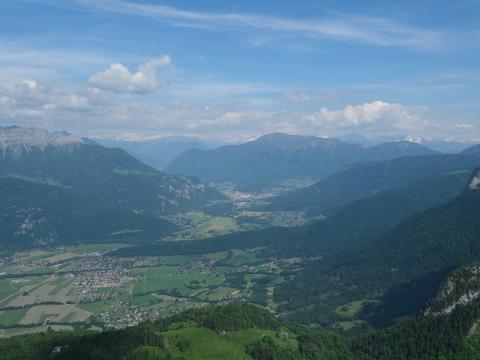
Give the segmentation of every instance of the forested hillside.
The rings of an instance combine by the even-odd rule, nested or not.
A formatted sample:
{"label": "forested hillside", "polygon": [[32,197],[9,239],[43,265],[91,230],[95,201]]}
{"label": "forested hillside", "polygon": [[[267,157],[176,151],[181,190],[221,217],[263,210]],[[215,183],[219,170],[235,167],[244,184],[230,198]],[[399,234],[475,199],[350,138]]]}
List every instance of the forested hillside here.
{"label": "forested hillside", "polygon": [[[478,219],[480,215],[480,198],[476,189],[469,186],[462,195],[448,203],[426,211],[404,221],[392,230],[371,244],[350,253],[345,252],[313,263],[304,270],[292,281],[281,286],[276,293],[277,300],[284,304],[282,309],[294,318],[302,318],[308,322],[314,317],[321,321],[332,321],[331,311],[342,304],[360,300],[380,300],[367,307],[363,315],[364,319],[376,323],[388,323],[400,317],[416,312],[432,296],[447,273],[456,267],[480,260],[480,244],[478,236],[480,229]],[[470,185],[477,178],[473,176]]]}
{"label": "forested hillside", "polygon": [[466,155],[435,155],[433,156],[426,156],[404,157],[387,161],[360,163],[349,166],[318,182],[311,186],[283,195],[268,200],[270,204],[262,208],[270,210],[304,210],[314,214],[331,213],[351,202],[383,191],[398,188],[419,179],[459,171],[471,171],[480,165],[478,158]]}
{"label": "forested hillside", "polygon": [[471,171],[461,171],[421,179],[394,190],[383,191],[368,197],[353,202],[340,209],[333,215],[323,220],[317,220],[306,226],[290,228],[274,228],[245,232],[239,232],[211,239],[198,240],[194,242],[159,242],[154,245],[139,246],[120,250],[114,255],[176,254],[195,254],[232,249],[245,249],[259,247],[267,247],[269,252],[275,256],[304,256],[321,255],[342,250],[347,251],[375,240],[405,219],[415,214],[453,199],[463,191],[471,174]]}
{"label": "forested hillside", "polygon": [[128,240],[142,242],[157,239],[178,230],[177,226],[166,220],[154,215],[138,213],[103,199],[76,191],[69,187],[53,183],[44,183],[16,177],[0,177],[0,186],[2,190],[0,194],[0,245],[2,250],[9,249],[16,249],[85,243]]}
{"label": "forested hillside", "polygon": [[451,314],[436,318],[421,317],[405,321],[391,328],[366,335],[349,338],[329,332],[308,328],[288,326],[279,322],[267,311],[248,305],[234,305],[204,310],[195,310],[153,323],[122,330],[110,330],[100,333],[83,331],[74,333],[51,333],[0,340],[0,357],[6,360],[20,359],[29,360],[46,359],[91,360],[130,359],[135,360],[158,359],[205,359],[216,360],[231,359],[278,360],[351,359],[472,359],[477,354],[480,338],[475,325],[480,316],[480,305],[473,304],[455,310]]}

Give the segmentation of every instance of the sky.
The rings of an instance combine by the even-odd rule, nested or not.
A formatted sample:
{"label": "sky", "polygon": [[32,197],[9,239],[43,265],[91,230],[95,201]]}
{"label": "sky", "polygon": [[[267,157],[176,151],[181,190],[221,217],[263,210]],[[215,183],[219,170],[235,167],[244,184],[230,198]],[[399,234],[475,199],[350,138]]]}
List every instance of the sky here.
{"label": "sky", "polygon": [[0,5],[0,125],[34,126],[54,130],[66,130],[82,136],[136,139],[173,135],[195,136],[226,141],[241,141],[274,132],[334,137],[358,134],[368,137],[421,136],[436,139],[480,141],[480,0],[407,0],[403,1],[265,0],[1,0]]}

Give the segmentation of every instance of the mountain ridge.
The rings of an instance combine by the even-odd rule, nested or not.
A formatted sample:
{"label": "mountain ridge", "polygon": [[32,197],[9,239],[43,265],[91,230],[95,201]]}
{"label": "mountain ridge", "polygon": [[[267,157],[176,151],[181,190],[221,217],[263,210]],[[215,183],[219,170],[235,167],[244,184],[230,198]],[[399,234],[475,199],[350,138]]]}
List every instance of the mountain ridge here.
{"label": "mountain ridge", "polygon": [[[95,144],[86,144],[79,138],[74,137],[74,141],[70,141],[73,136],[63,133],[51,134],[43,130],[27,129],[16,127],[10,133],[16,141],[7,140],[0,159],[0,175],[25,177],[42,181],[55,181],[65,186],[70,186],[81,192],[104,198],[135,210],[162,213],[174,212],[183,209],[204,205],[211,200],[221,200],[225,198],[218,191],[191,177],[179,177],[166,174],[144,164],[121,149],[111,149]],[[26,138],[17,136],[19,132],[27,134]]]}
{"label": "mountain ridge", "polygon": [[301,136],[276,133],[263,136],[253,141],[237,145],[230,145],[211,150],[187,150],[176,158],[166,167],[166,171],[173,174],[194,176],[204,180],[220,183],[229,182],[247,190],[256,190],[279,184],[288,180],[305,178],[318,179],[327,176],[349,164],[361,161],[372,160],[381,160],[410,155],[430,155],[439,153],[418,144],[407,142],[384,144],[368,148],[362,145],[354,144],[349,144],[337,139],[323,138],[312,136]]}

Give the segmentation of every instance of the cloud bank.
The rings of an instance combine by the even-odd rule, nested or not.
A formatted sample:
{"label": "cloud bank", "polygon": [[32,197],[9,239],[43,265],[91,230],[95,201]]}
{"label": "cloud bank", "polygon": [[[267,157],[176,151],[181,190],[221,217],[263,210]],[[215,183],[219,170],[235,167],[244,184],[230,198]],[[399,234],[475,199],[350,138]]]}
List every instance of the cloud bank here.
{"label": "cloud bank", "polygon": [[111,91],[117,93],[146,94],[152,93],[156,91],[158,85],[157,76],[160,69],[170,67],[170,74],[172,70],[172,62],[170,56],[167,55],[152,59],[145,63],[139,66],[137,72],[131,73],[123,64],[115,63],[108,68],[100,72],[93,75],[89,78],[89,83],[96,88],[103,90]]}
{"label": "cloud bank", "polygon": [[[338,136],[354,132],[367,136],[390,135],[412,135],[466,138],[476,130],[475,126],[469,123],[440,123],[432,121],[426,108],[406,105],[379,100],[349,105],[339,108],[321,107],[314,111],[300,110],[285,105],[283,92],[278,93],[278,99],[267,106],[259,106],[257,101],[220,102],[206,106],[177,102],[142,101],[135,94],[153,90],[152,85],[131,78],[137,73],[130,73],[128,79],[107,87],[103,90],[93,87],[80,88],[76,91],[56,89],[35,80],[26,80],[9,87],[0,88],[0,122],[4,124],[22,124],[32,126],[51,126],[57,129],[62,128],[87,136],[116,136],[123,133],[129,133],[141,136],[164,135],[193,135],[227,140],[254,137],[266,133],[281,132],[327,136]],[[107,79],[112,79],[114,72],[108,72]],[[120,92],[129,94],[120,96]]]}
{"label": "cloud bank", "polygon": [[424,117],[425,109],[420,107],[410,107],[378,100],[358,105],[349,105],[341,110],[331,110],[327,108],[322,108],[318,111],[303,117],[303,121],[317,128],[328,129],[343,129],[348,128],[352,130],[359,129],[374,129],[378,131],[392,131],[396,130],[413,131],[418,131],[423,130],[429,126],[429,122]]}

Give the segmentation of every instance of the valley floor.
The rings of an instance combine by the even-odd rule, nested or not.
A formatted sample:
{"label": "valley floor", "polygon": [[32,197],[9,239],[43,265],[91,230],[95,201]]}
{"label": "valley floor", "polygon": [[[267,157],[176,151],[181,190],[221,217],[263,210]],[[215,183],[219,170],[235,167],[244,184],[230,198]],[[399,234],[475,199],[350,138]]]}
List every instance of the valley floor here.
{"label": "valley floor", "polygon": [[253,302],[269,308],[274,312],[277,305],[272,298],[275,287],[291,277],[308,259],[274,259],[262,257],[262,249],[244,250],[234,250],[195,256],[121,257],[107,256],[108,251],[128,246],[124,244],[90,244],[73,247],[63,247],[50,250],[39,250],[19,252],[12,257],[1,260],[0,289],[0,336],[6,337],[51,329],[106,328],[124,328],[148,320],[154,320],[187,310],[214,304]]}

